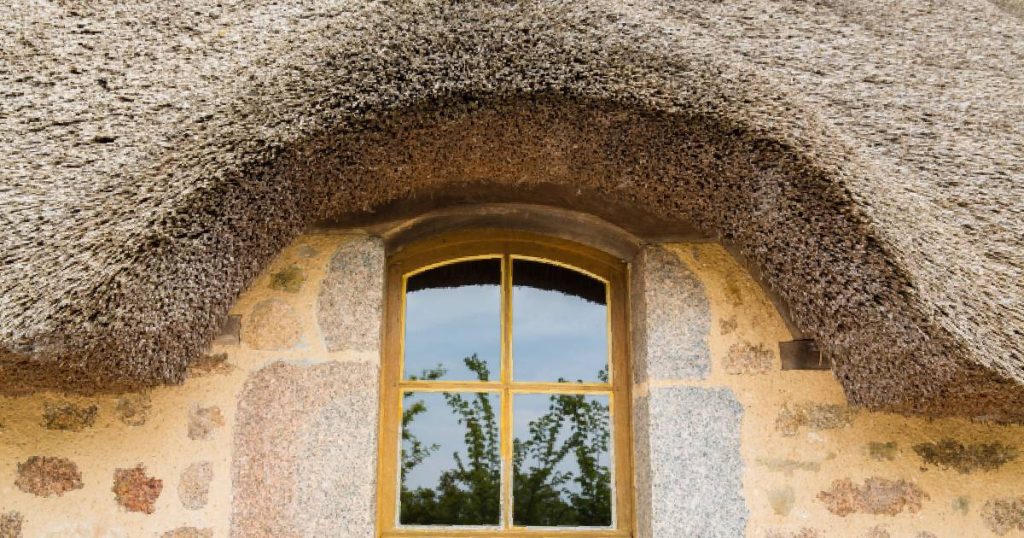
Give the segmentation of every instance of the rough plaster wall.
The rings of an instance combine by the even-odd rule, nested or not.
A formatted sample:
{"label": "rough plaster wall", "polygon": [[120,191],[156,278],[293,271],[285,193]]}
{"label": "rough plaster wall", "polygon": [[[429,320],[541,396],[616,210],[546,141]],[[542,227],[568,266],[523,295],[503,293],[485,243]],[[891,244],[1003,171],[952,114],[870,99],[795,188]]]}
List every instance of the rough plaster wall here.
{"label": "rough plaster wall", "polygon": [[[336,251],[359,237],[340,235],[305,235],[284,250],[231,309],[241,320],[241,332],[264,344],[288,345],[287,349],[255,349],[250,341],[224,338],[181,386],[155,388],[147,393],[82,398],[46,393],[0,399],[0,535],[19,527],[23,537],[230,537],[232,510],[261,492],[247,488],[232,494],[232,473],[272,451],[252,440],[261,428],[286,427],[290,432],[281,461],[263,457],[267,475],[293,483],[291,504],[272,498],[260,524],[287,522],[293,536],[324,536],[336,521],[355,526],[349,535],[358,537],[372,517],[372,461],[358,469],[348,457],[370,454],[373,419],[340,437],[355,411],[373,408],[377,351],[329,351],[318,326],[320,289]],[[703,374],[650,380],[634,390],[636,414],[659,417],[656,435],[643,435],[646,422],[637,421],[637,459],[652,443],[677,462],[637,467],[639,497],[656,485],[678,493],[658,499],[662,512],[636,506],[674,526],[656,536],[684,536],[673,529],[700,529],[697,535],[787,538],[891,536],[896,537],[1024,536],[1024,460],[1015,452],[1024,448],[1024,429],[946,419],[930,421],[848,409],[839,385],[829,372],[780,372],[777,343],[790,337],[782,320],[744,270],[718,245],[673,245],[657,257],[674,272],[690,273],[685,286],[702,288],[689,307],[707,308],[706,367]],[[115,470],[137,467],[162,484],[149,515],[118,504],[113,491]],[[27,473],[40,467],[25,465],[32,456],[68,459],[81,475],[81,485],[44,474],[20,479],[18,465]],[[142,508],[153,491],[142,482],[129,482],[127,505]],[[261,413],[250,413],[254,400],[238,401],[260,393],[284,397]],[[206,504],[201,503],[202,473],[187,472],[206,463],[212,472]],[[30,488],[64,490],[44,498],[22,490],[18,482]],[[287,413],[300,413],[302,424],[282,424]],[[270,301],[278,317],[255,316]],[[687,510],[706,518],[699,521],[682,519]],[[652,529],[659,519],[640,522]]]}
{"label": "rough plaster wall", "polygon": [[[641,538],[668,536],[737,536],[746,526],[748,512],[741,495],[741,472],[739,428],[742,411],[729,388],[706,388],[687,384],[707,378],[711,369],[708,341],[710,306],[702,283],[674,252],[657,246],[647,246],[637,255],[631,268],[631,302],[633,377],[637,387],[634,391],[634,431],[636,451],[638,533]],[[681,444],[680,439],[696,441]]]}
{"label": "rough plaster wall", "polygon": [[[1024,428],[972,422],[961,419],[926,420],[885,413],[871,413],[850,408],[830,371],[781,371],[777,343],[791,338],[786,326],[762,290],[722,247],[710,244],[668,246],[691,269],[705,290],[710,307],[710,373],[706,378],[665,383],[677,388],[729,389],[743,409],[740,426],[743,496],[750,515],[744,535],[759,538],[806,538],[886,536],[896,538],[1024,536],[1024,453]],[[679,436],[679,441],[698,442],[692,437]],[[708,451],[722,448],[707,442]],[[644,394],[643,384],[634,393]]]}
{"label": "rough plaster wall", "polygon": [[[375,424],[378,351],[364,346],[328,351],[317,322],[319,293],[335,251],[378,243],[365,237],[339,234],[303,236],[283,251],[231,309],[240,319],[241,342],[228,335],[212,348],[207,358],[194,365],[184,385],[159,387],[142,394],[70,397],[54,393],[38,393],[22,397],[0,398],[0,538],[21,518],[21,537],[161,538],[221,538],[231,535],[231,510],[245,510],[245,502],[264,495],[275,509],[250,519],[251,523],[290,522],[293,536],[370,536],[372,532],[376,437]],[[146,478],[159,480],[160,487],[149,514],[119,505],[113,490],[116,469],[131,469],[142,463]],[[81,488],[45,472],[35,472],[31,488],[73,488],[45,498],[19,489],[19,466],[34,456],[65,458],[81,473]],[[287,506],[265,494],[274,489],[251,489],[232,495],[232,478],[245,463],[261,463],[260,476],[289,479],[295,503]],[[143,509],[155,490],[138,481],[124,483],[128,505]],[[253,395],[280,395],[253,412]],[[283,429],[290,435],[271,439],[267,433]],[[269,452],[267,440],[282,450],[278,453]],[[232,535],[261,536],[258,531]],[[206,482],[207,466],[213,476]]]}

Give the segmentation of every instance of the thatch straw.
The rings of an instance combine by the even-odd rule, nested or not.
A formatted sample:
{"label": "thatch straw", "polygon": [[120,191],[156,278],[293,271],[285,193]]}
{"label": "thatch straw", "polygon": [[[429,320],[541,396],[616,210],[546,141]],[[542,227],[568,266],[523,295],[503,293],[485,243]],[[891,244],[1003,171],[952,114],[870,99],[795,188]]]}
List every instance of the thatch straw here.
{"label": "thatch straw", "polygon": [[232,301],[278,250],[311,222],[383,204],[418,191],[460,185],[574,184],[661,216],[685,220],[739,247],[790,305],[797,323],[821,341],[853,403],[898,411],[1021,419],[1024,414],[1024,231],[1024,24],[996,6],[978,2],[676,2],[444,2],[231,4],[184,0],[174,6],[138,1],[5,5],[0,27],[0,345],[22,365],[3,367],[9,386],[50,386],[83,390],[182,380],[187,362],[207,344]]}

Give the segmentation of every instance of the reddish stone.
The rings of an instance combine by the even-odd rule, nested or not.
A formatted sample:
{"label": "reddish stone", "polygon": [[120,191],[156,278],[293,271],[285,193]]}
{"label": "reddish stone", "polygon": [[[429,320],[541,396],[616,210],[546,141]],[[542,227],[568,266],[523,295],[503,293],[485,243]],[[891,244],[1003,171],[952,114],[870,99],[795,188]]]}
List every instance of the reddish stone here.
{"label": "reddish stone", "polygon": [[836,480],[828,491],[823,491],[818,494],[817,498],[826,504],[827,508],[836,515],[843,516],[858,512],[876,515],[889,515],[894,516],[905,510],[913,514],[921,510],[923,500],[931,498],[915,484],[904,480],[892,480],[876,477],[866,479],[863,486],[857,486],[850,479]]}
{"label": "reddish stone", "polygon": [[69,491],[83,488],[82,477],[75,463],[66,458],[33,456],[17,466],[18,477],[15,482],[16,486],[23,491],[41,497],[60,496]]}
{"label": "reddish stone", "polygon": [[114,484],[112,490],[115,494],[117,502],[128,511],[139,512],[150,514],[155,510],[155,503],[161,493],[163,485],[162,480],[147,476],[144,468],[141,464],[131,469],[116,469],[114,475]]}

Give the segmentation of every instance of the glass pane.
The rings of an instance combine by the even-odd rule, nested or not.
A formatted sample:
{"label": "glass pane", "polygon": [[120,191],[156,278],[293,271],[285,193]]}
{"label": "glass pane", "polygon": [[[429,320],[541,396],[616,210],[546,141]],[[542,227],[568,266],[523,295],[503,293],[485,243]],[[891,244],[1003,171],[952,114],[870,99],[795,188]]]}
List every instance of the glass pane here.
{"label": "glass pane", "polygon": [[420,393],[403,394],[400,501],[400,523],[404,525],[483,525],[494,526],[500,524],[500,484],[501,466],[499,436],[500,412],[500,396],[495,393]]}
{"label": "glass pane", "polygon": [[513,346],[514,381],[579,382],[608,382],[608,351],[606,301],[606,287],[604,283],[576,271],[545,263],[515,259],[513,263]]}
{"label": "glass pane", "polygon": [[417,274],[407,279],[406,298],[404,356],[405,361],[403,370],[405,379],[438,379],[458,381],[500,379],[501,331],[501,265],[500,258],[453,263]]}
{"label": "glass pane", "polygon": [[608,396],[596,395],[570,395],[524,394],[514,396],[513,421],[514,444],[513,477],[513,520],[515,525],[542,526],[610,527],[612,523],[612,504],[610,458],[610,426]]}

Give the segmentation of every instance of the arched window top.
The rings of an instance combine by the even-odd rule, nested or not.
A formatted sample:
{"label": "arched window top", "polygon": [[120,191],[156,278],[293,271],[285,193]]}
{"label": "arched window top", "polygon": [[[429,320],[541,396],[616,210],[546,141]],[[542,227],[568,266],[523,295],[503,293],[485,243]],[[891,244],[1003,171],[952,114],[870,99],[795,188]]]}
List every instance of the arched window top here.
{"label": "arched window top", "polygon": [[628,536],[632,526],[629,409],[624,263],[604,253],[567,241],[518,232],[482,231],[450,234],[408,246],[389,259],[387,322],[383,380],[379,526],[382,536],[432,535],[437,536],[531,536],[571,530],[573,536]]}

